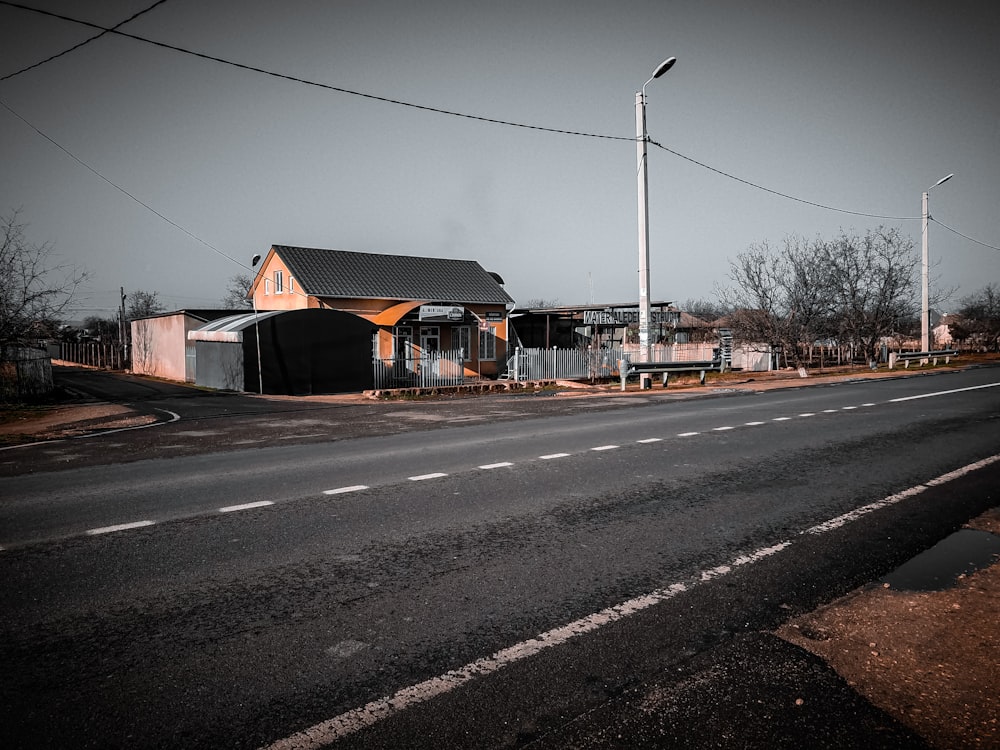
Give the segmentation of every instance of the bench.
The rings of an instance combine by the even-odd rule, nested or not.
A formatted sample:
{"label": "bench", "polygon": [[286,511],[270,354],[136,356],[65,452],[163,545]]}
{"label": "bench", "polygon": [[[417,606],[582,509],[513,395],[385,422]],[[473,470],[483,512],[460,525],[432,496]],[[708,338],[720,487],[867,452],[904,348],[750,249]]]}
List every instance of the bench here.
{"label": "bench", "polygon": [[627,378],[634,375],[651,374],[660,374],[662,378],[662,387],[667,388],[670,373],[679,373],[700,372],[700,384],[704,385],[707,371],[723,371],[723,359],[699,361],[645,362],[632,363],[628,357],[619,360],[619,372],[621,379],[621,391],[626,390],[626,382]]}
{"label": "bench", "polygon": [[889,352],[889,369],[895,369],[895,362],[903,362],[906,369],[911,361],[918,361],[922,365],[932,362],[936,366],[939,358],[943,358],[947,365],[950,361],[950,357],[958,355],[958,351],[953,349],[946,350],[915,352]]}

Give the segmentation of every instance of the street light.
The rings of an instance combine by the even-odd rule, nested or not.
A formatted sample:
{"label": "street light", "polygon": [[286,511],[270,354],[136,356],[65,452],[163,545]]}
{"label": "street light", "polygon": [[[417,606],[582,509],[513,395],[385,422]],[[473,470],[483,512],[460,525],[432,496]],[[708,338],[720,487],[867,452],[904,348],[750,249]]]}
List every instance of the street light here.
{"label": "street light", "polygon": [[[252,298],[255,320],[255,332],[258,366],[259,393],[263,396],[261,354],[259,332],[259,321],[255,293],[252,293]],[[254,269],[262,257],[258,254],[254,254],[251,260],[251,268]],[[251,292],[253,292],[253,284],[251,284]]]}
{"label": "street light", "polygon": [[930,190],[951,179],[954,175],[948,174],[922,193],[922,260],[921,293],[921,351],[925,352],[930,351],[930,321],[929,298],[929,270],[928,229],[929,216],[928,207],[928,195]]}
{"label": "street light", "polygon": [[[645,87],[653,80],[660,77],[670,69],[676,61],[676,57],[670,57],[658,65],[636,95],[635,104],[637,152],[638,225],[639,249],[639,328],[640,362],[650,362],[650,345],[649,336],[651,312],[651,301],[649,285],[649,242],[648,219],[648,180],[646,167],[647,153],[647,136],[645,112]],[[640,388],[649,388],[650,376],[647,372],[640,375]]]}

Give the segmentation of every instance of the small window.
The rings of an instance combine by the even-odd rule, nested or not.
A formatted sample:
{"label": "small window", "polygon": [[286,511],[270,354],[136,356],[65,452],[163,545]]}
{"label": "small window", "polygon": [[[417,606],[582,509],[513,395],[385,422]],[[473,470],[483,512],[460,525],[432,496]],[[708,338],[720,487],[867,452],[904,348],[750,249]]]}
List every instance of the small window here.
{"label": "small window", "polygon": [[274,274],[275,290],[275,294],[284,294],[283,273],[281,270],[276,270]]}
{"label": "small window", "polygon": [[294,293],[295,289],[295,281],[294,277],[289,277],[288,287],[289,293]]}
{"label": "small window", "polygon": [[270,295],[271,284],[270,279],[264,278],[264,295]]}
{"label": "small window", "polygon": [[496,360],[496,334],[497,326],[490,324],[488,327],[488,331],[480,330],[479,341],[479,360]]}

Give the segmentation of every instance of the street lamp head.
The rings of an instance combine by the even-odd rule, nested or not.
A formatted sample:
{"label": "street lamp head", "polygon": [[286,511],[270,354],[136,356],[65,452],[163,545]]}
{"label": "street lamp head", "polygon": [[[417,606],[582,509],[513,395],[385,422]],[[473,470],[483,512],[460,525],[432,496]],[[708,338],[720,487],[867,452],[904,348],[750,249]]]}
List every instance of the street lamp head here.
{"label": "street lamp head", "polygon": [[261,258],[260,254],[255,254],[252,258],[251,262],[252,264],[252,268],[256,267]]}
{"label": "street lamp head", "polygon": [[954,175],[955,174],[948,174],[948,175],[942,178],[935,183],[932,187],[934,187],[938,186],[951,179]]}
{"label": "street lamp head", "polygon": [[661,64],[654,69],[651,80],[661,77],[665,73],[676,63],[676,57],[670,57],[662,62]]}

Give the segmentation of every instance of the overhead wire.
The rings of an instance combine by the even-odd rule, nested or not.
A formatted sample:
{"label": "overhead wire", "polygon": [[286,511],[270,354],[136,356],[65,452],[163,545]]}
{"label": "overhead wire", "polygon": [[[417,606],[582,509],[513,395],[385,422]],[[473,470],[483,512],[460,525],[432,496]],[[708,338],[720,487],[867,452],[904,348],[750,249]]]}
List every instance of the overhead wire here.
{"label": "overhead wire", "polygon": [[8,80],[16,76],[29,71],[79,49],[84,46],[118,29],[122,26],[129,23],[167,1],[168,0],[157,0],[154,4],[136,13],[112,27],[107,29],[103,29],[97,34],[92,36],[69,48],[52,55],[42,60],[0,77],[0,82]]}
{"label": "overhead wire", "polygon": [[[0,79],[5,80],[68,53],[106,34],[112,34],[247,71],[308,86],[428,112],[494,124],[565,135],[634,142],[638,139],[633,136],[620,136],[549,127],[487,117],[415,103],[323,83],[238,62],[122,31],[120,27],[166,1],[159,0],[151,6],[112,27],[106,27],[64,15],[27,6],[7,0],[0,0],[0,4],[33,12],[97,29],[101,32],[74,47]],[[648,143],[664,151],[707,170],[750,187],[799,203],[822,209],[861,217],[899,221],[920,220],[921,216],[898,216],[849,210],[797,197],[759,184],[724,171],[647,138]],[[245,265],[161,214],[84,162],[0,100],[1,105],[33,130],[97,176],[165,221],[207,247],[246,269]],[[1000,249],[964,234],[934,219],[944,228],[970,241],[992,249]]]}

